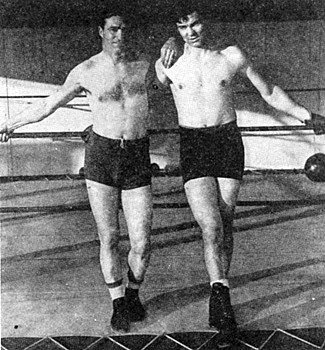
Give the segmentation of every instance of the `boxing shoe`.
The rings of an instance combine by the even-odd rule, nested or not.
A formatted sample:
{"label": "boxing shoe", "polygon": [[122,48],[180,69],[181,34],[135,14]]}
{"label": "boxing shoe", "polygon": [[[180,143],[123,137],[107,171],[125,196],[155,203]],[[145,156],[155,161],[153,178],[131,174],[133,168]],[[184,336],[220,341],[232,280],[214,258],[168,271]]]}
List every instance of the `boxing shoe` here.
{"label": "boxing shoe", "polygon": [[113,314],[111,320],[111,327],[113,331],[120,332],[128,332],[130,328],[130,324],[128,310],[126,301],[125,297],[121,297],[113,300]]}
{"label": "boxing shoe", "polygon": [[225,286],[220,283],[214,283],[212,287],[211,292],[209,303],[209,323],[210,327],[216,329],[219,333],[218,338],[218,345],[220,348],[229,346],[236,343],[237,327],[233,310],[231,304],[230,297],[229,288]]}
{"label": "boxing shoe", "polygon": [[128,288],[127,287],[125,291],[125,295],[129,316],[129,320],[132,322],[139,322],[144,320],[146,316],[146,312],[139,298],[139,290]]}

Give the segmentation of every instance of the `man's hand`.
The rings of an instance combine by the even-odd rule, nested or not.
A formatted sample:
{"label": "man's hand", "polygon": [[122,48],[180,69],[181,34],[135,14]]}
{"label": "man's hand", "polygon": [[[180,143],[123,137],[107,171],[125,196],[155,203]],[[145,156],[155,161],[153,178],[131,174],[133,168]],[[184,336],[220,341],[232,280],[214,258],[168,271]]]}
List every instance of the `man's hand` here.
{"label": "man's hand", "polygon": [[9,139],[12,133],[13,132],[10,132],[7,126],[7,124],[4,124],[0,125],[0,142],[7,142]]}
{"label": "man's hand", "polygon": [[306,126],[313,128],[314,132],[316,135],[320,135],[325,134],[325,117],[315,113],[311,113],[311,119],[305,121]]}
{"label": "man's hand", "polygon": [[176,61],[179,56],[179,48],[177,47],[176,40],[174,37],[170,37],[165,43],[162,47],[160,51],[161,55],[161,61],[164,67],[166,68],[170,68]]}

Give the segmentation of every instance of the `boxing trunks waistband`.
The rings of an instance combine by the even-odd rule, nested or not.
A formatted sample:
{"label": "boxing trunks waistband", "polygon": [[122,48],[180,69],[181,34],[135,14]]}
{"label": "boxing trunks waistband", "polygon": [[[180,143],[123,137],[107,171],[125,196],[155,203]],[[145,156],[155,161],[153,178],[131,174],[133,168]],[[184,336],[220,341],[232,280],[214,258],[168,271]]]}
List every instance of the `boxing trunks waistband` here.
{"label": "boxing trunks waistband", "polygon": [[210,133],[212,134],[221,130],[227,129],[228,128],[237,127],[237,121],[236,120],[223,124],[213,126],[203,127],[197,127],[199,128],[184,126],[179,126],[180,131],[184,130],[185,134],[187,131],[191,132],[204,133],[208,134]]}

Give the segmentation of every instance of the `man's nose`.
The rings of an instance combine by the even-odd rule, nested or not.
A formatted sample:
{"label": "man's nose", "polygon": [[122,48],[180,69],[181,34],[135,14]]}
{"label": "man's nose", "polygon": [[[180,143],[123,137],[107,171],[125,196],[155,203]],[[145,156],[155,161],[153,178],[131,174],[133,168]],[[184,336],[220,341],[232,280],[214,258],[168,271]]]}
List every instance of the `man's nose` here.
{"label": "man's nose", "polygon": [[123,33],[124,34],[122,31],[122,29],[120,29],[116,32],[116,36],[120,41],[123,37]]}
{"label": "man's nose", "polygon": [[194,28],[188,27],[187,29],[187,33],[190,37],[191,36],[196,32],[192,29]]}

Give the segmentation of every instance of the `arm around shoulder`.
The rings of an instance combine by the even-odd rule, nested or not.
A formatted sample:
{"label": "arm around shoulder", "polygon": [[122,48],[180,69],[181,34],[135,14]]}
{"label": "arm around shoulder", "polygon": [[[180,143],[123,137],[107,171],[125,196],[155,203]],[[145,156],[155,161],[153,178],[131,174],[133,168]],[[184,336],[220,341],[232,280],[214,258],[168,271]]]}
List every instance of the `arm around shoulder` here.
{"label": "arm around shoulder", "polygon": [[182,50],[175,37],[170,37],[164,44],[161,49],[160,52],[160,58],[162,63],[165,68],[170,68],[178,59],[181,55],[183,50]]}
{"label": "arm around shoulder", "polygon": [[165,72],[165,68],[162,62],[161,58],[160,58],[156,61],[155,65],[156,75],[157,79],[155,79],[155,84],[157,84],[157,87],[168,87],[171,82]]}

